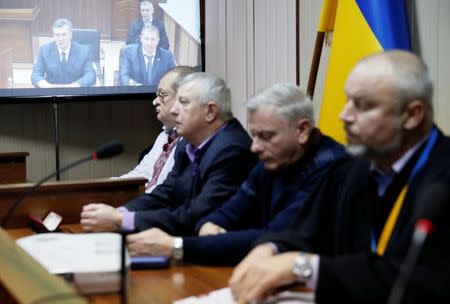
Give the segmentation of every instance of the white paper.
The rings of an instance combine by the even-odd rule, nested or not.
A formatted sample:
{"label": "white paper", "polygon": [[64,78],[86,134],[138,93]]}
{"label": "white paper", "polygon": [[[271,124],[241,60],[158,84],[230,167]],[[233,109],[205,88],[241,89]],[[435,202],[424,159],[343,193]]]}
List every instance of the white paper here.
{"label": "white paper", "polygon": [[[203,295],[190,297],[175,301],[173,304],[238,304],[234,300],[229,287],[221,289],[215,290],[207,294]],[[289,304],[293,303],[300,304],[314,304],[314,292],[300,292],[284,291],[261,301],[255,302],[253,304],[270,304],[274,303],[281,304]]]}
{"label": "white paper", "polygon": [[70,273],[111,272],[116,272],[120,271],[121,263],[121,235],[116,233],[100,233],[78,234],[56,233],[43,233],[22,238],[17,240],[17,244],[33,257],[51,273],[57,274]]}

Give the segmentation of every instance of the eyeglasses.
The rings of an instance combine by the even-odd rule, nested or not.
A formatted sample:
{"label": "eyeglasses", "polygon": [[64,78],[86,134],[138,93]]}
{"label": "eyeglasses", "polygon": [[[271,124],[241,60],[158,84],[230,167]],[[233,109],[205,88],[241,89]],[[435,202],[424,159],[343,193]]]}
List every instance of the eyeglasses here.
{"label": "eyeglasses", "polygon": [[156,93],[156,97],[158,97],[163,98],[168,96],[169,94],[160,90],[159,88]]}

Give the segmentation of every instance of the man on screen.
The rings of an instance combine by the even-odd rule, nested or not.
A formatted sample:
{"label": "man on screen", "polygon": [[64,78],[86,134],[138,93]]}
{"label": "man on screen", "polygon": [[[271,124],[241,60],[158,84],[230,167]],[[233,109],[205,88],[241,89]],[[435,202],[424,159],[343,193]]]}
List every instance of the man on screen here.
{"label": "man on screen", "polygon": [[158,28],[152,25],[147,25],[142,28],[140,39],[141,43],[136,45],[125,46],[121,52],[119,66],[119,74],[120,84],[125,86],[130,85],[157,85],[163,74],[169,69],[175,66],[175,61],[173,55],[170,51],[157,47],[159,40],[159,32]]}
{"label": "man on screen", "polygon": [[141,1],[140,8],[141,18],[138,19],[130,23],[128,31],[127,39],[126,44],[140,44],[140,35],[142,28],[146,25],[152,25],[158,28],[160,35],[160,40],[158,44],[158,47],[168,50],[169,48],[169,43],[166,31],[163,22],[154,18],[154,8],[153,4],[149,1]]}
{"label": "man on screen", "polygon": [[94,84],[96,79],[96,75],[89,57],[89,48],[85,46],[72,41],[72,25],[70,21],[66,19],[57,19],[53,25],[53,31],[54,41],[46,44],[41,47],[31,75],[32,84],[37,87],[43,88],[62,87],[75,87],[90,86]]}

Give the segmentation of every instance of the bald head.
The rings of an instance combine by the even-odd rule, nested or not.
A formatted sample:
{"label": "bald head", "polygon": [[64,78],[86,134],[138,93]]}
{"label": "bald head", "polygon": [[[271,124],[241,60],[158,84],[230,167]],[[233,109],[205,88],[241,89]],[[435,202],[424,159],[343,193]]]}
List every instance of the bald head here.
{"label": "bald head", "polygon": [[431,125],[433,120],[433,108],[432,104],[433,86],[428,69],[423,60],[413,53],[400,50],[393,50],[379,53],[364,58],[358,63],[350,74],[349,78],[356,75],[365,74],[365,77],[369,76],[373,83],[375,89],[382,85],[391,91],[397,98],[399,108],[403,108],[410,102],[414,100],[419,100],[425,104],[427,112],[426,119],[428,124]]}
{"label": "bald head", "polygon": [[377,162],[389,165],[428,134],[433,125],[432,88],[433,88],[427,68],[423,61],[413,53],[395,50],[383,52],[363,58],[354,68],[347,79],[345,87],[347,102],[340,116],[345,128],[348,146],[353,154],[368,157]]}

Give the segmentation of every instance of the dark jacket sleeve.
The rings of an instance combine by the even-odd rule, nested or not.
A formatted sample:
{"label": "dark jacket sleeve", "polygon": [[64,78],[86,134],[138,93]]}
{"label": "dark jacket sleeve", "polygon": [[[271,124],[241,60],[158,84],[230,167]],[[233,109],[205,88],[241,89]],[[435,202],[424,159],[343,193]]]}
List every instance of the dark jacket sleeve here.
{"label": "dark jacket sleeve", "polygon": [[160,40],[158,44],[158,47],[168,50],[169,50],[169,42],[165,27],[163,22],[159,20],[154,19],[152,23],[155,26],[159,29],[159,32]]}
{"label": "dark jacket sleeve", "polygon": [[253,242],[263,233],[263,230],[257,229],[247,229],[249,230],[232,231],[222,234],[210,236],[198,237],[183,237],[184,262],[207,265],[235,265],[243,259],[247,253],[251,250]]}
{"label": "dark jacket sleeve", "polygon": [[132,22],[131,22],[128,29],[126,44],[128,45],[131,44],[138,44],[139,42],[140,31],[141,31],[143,25],[140,20],[136,20]]}
{"label": "dark jacket sleeve", "polygon": [[347,173],[352,164],[351,158],[343,158],[334,164],[313,195],[309,197],[303,206],[299,210],[292,222],[287,229],[280,232],[270,233],[264,235],[255,242],[255,246],[266,242],[272,242],[276,244],[280,252],[292,250],[301,250],[311,252],[316,252],[321,250],[321,244],[325,244],[334,243],[333,239],[331,238],[334,220],[334,215],[336,204],[334,204],[343,187]]}
{"label": "dark jacket sleeve", "polygon": [[[224,203],[238,188],[242,182],[247,176],[250,169],[254,163],[254,157],[249,150],[239,146],[230,146],[222,150],[215,158],[214,162],[209,165],[205,173],[206,181],[202,188],[200,193],[187,204],[184,204],[171,209],[162,209],[151,211],[136,212],[135,217],[135,221],[136,229],[140,231],[153,227],[159,227],[170,234],[183,235],[193,234],[196,222]],[[160,194],[165,186],[165,182],[148,195],[156,196]]]}
{"label": "dark jacket sleeve", "polygon": [[[255,184],[258,174],[262,170],[261,164],[257,164],[252,170],[247,178],[233,196],[223,205],[199,221],[196,225],[195,232],[197,233],[203,224],[207,222],[211,222],[228,230],[235,230],[239,228],[240,221],[243,219],[247,219],[251,218],[250,214],[257,203],[256,201]],[[247,222],[246,225],[251,224]]]}

